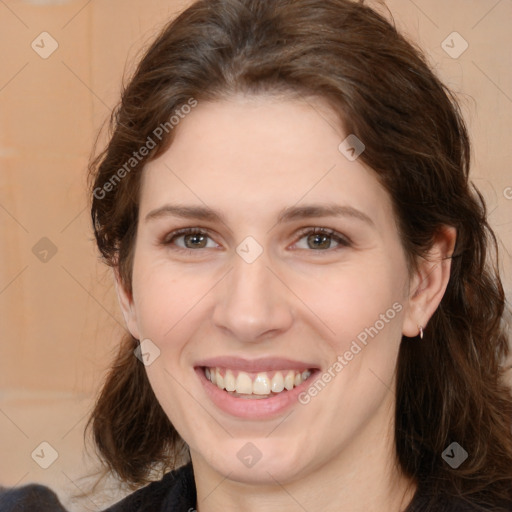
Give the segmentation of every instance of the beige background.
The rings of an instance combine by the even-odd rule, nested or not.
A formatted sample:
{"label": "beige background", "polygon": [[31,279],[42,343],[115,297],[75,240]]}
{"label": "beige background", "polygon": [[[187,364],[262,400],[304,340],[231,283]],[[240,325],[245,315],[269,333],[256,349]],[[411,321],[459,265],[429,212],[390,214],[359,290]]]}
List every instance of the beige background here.
{"label": "beige background", "polygon": [[[88,472],[82,460],[82,434],[88,408],[122,331],[122,322],[113,290],[110,271],[100,264],[92,240],[85,188],[87,162],[95,136],[117,100],[123,74],[132,70],[138,54],[164,22],[190,2],[169,0],[121,0],[41,1],[0,0],[0,305],[0,485],[21,485],[35,480],[53,486],[64,500],[86,484],[79,478]],[[473,136],[473,177],[489,201],[490,218],[503,244],[504,276],[510,299],[512,275],[512,185],[511,156],[512,80],[512,1],[506,0],[391,0],[387,2],[398,26],[423,48],[442,79],[460,94],[463,110]],[[59,456],[48,469],[42,469],[30,455],[45,440]],[[453,46],[451,53],[461,50],[463,42],[457,35],[446,38],[455,30],[468,44],[467,50],[455,59],[446,53],[441,44]],[[41,53],[51,48],[51,40],[41,32],[48,32],[59,46],[46,60],[31,47],[31,43]],[[96,510],[102,505],[96,497],[73,508]]]}

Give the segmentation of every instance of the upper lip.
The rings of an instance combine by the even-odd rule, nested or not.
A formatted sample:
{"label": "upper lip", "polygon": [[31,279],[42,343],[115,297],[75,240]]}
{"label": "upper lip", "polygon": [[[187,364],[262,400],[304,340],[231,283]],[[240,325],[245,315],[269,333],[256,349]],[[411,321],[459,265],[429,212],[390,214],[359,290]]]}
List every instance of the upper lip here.
{"label": "upper lip", "polygon": [[283,358],[276,358],[272,357],[255,359],[250,360],[232,356],[221,356],[199,361],[195,365],[196,367],[223,368],[254,373],[267,371],[290,370],[298,370],[302,371],[316,368],[315,364]]}

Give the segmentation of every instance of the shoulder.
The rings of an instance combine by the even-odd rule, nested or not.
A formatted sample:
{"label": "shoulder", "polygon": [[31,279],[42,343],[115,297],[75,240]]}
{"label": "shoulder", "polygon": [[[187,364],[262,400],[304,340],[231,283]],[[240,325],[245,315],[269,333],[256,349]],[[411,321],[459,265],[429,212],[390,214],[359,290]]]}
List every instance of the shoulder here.
{"label": "shoulder", "polygon": [[[108,508],[105,512],[162,512],[166,511],[179,512],[188,512],[196,507],[196,493],[192,467],[190,463],[165,475],[160,481],[154,482],[132,493],[119,502]],[[21,487],[4,489],[0,487],[0,512],[67,512],[60,502],[56,494],[50,488],[36,484],[32,484]]]}
{"label": "shoulder", "polygon": [[196,507],[196,492],[192,468],[190,463],[165,475],[160,481],[154,482],[134,492],[103,512],[162,512],[166,511],[179,512],[188,512]]}
{"label": "shoulder", "polygon": [[37,484],[30,484],[22,487],[5,489],[0,487],[0,512],[66,512],[55,493],[47,487]]}

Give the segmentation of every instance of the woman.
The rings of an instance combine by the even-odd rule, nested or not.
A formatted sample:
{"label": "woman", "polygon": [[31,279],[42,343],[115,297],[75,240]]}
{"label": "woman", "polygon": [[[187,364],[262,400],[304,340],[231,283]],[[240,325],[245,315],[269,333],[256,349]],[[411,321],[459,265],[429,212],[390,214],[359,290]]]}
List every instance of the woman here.
{"label": "woman", "polygon": [[143,57],[112,118],[113,133],[105,151],[92,162],[92,216],[98,248],[114,271],[118,294],[128,331],[92,414],[89,425],[106,468],[135,488],[157,479],[110,508],[108,512],[200,510],[382,510],[387,511],[512,510],[512,398],[499,366],[508,351],[503,321],[505,301],[496,263],[489,255],[496,246],[482,199],[468,181],[470,147],[466,129],[455,99],[429,69],[422,56],[385,19],[366,6],[346,0],[204,0],[194,4],[165,28]]}

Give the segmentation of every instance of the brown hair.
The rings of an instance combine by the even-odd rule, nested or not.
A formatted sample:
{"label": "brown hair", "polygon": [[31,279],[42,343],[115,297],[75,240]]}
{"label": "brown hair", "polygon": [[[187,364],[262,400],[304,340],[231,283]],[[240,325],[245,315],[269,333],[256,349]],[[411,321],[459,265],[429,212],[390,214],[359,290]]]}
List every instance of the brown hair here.
{"label": "brown hair", "polygon": [[[145,163],[163,153],[172,142],[173,130],[168,120],[192,98],[198,101],[221,99],[238,92],[249,94],[272,93],[316,97],[327,100],[339,117],[345,133],[355,134],[367,146],[360,158],[373,169],[392,199],[404,249],[411,265],[429,249],[440,226],[449,225],[458,229],[448,288],[420,343],[402,339],[397,368],[395,441],[398,463],[405,473],[431,489],[432,495],[463,495],[475,503],[494,504],[512,497],[512,396],[504,382],[500,363],[509,351],[503,321],[505,298],[498,271],[496,239],[487,222],[484,200],[469,182],[470,146],[466,128],[455,97],[432,72],[420,50],[405,40],[391,23],[366,5],[345,0],[200,0],[165,27],[140,62],[111,118],[111,138],[105,150],[90,164],[93,181],[92,219],[98,246],[107,264],[117,268],[127,290],[131,292],[131,264],[137,226],[140,178]],[[107,379],[90,420],[94,439],[106,465],[126,482],[139,485],[147,481],[153,467],[171,468],[182,442],[154,396],[141,363],[132,355],[138,341],[129,336],[121,346],[119,355]],[[470,455],[458,469],[453,469],[442,459],[442,452],[453,442],[459,443]],[[115,175],[140,147],[147,145],[148,137],[156,144],[149,154],[114,183]],[[155,136],[155,129],[168,123],[161,139]]]}

